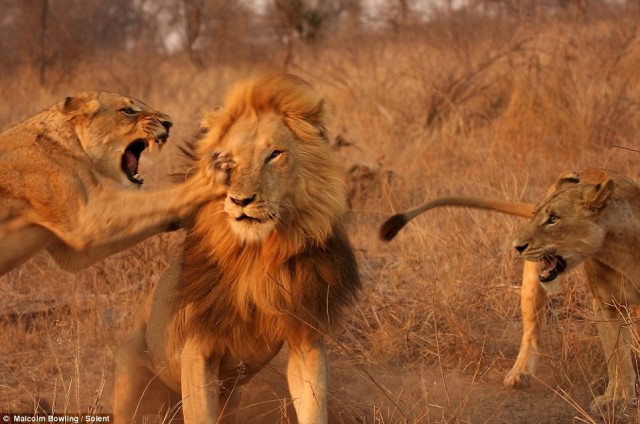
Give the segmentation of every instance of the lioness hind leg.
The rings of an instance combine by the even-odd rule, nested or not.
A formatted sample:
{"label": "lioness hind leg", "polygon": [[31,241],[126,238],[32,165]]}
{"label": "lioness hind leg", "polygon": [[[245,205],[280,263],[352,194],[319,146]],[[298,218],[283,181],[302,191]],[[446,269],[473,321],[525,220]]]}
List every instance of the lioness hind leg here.
{"label": "lioness hind leg", "polygon": [[604,351],[608,372],[608,383],[604,394],[595,398],[590,405],[592,413],[609,413],[613,411],[624,409],[635,397],[635,376],[631,355],[631,338],[629,326],[620,319],[620,312],[615,307],[605,304],[594,296],[593,303],[594,314],[597,322],[598,330]]}
{"label": "lioness hind leg", "polygon": [[516,388],[523,388],[530,387],[532,383],[531,379],[535,372],[538,355],[538,344],[540,328],[540,319],[546,303],[546,292],[540,284],[538,280],[538,264],[533,262],[525,261],[523,269],[523,275],[520,300],[523,326],[523,333],[519,352],[515,363],[512,368],[505,377],[504,384],[509,387]]}
{"label": "lioness hind leg", "polygon": [[139,325],[128,340],[119,347],[114,357],[114,385],[112,405],[115,421],[122,424],[135,422],[137,418],[145,414],[164,414],[168,412],[179,400],[179,396],[160,381],[150,369],[150,359],[146,350],[146,343],[145,338],[146,326]]}
{"label": "lioness hind leg", "polygon": [[21,264],[34,255],[41,249],[49,245],[55,239],[54,235],[47,230],[37,225],[31,225],[20,229],[12,233],[6,228],[0,228],[0,277]]}

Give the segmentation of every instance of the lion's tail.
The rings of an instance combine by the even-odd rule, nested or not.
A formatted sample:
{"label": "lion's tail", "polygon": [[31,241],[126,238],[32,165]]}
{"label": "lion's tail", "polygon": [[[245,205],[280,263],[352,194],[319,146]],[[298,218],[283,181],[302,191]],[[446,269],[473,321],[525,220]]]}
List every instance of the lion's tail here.
{"label": "lion's tail", "polygon": [[391,241],[403,227],[414,218],[431,209],[442,206],[468,207],[488,210],[500,212],[516,216],[532,218],[536,204],[517,202],[467,197],[443,197],[427,202],[415,208],[392,216],[383,223],[380,228],[379,233],[380,238],[385,241]]}

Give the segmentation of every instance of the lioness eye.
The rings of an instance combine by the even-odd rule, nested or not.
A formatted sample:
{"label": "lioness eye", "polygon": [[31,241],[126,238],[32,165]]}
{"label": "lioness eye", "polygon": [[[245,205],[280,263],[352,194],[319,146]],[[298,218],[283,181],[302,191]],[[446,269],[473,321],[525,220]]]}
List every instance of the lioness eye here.
{"label": "lioness eye", "polygon": [[552,225],[558,222],[559,218],[559,217],[553,214],[549,214],[549,215],[546,222],[547,225]]}
{"label": "lioness eye", "polygon": [[128,116],[132,116],[136,115],[137,112],[133,109],[129,107],[125,107],[120,109],[119,110],[119,111]]}
{"label": "lioness eye", "polygon": [[283,152],[279,150],[273,150],[270,155],[267,157],[266,162],[268,162],[276,158],[282,154]]}

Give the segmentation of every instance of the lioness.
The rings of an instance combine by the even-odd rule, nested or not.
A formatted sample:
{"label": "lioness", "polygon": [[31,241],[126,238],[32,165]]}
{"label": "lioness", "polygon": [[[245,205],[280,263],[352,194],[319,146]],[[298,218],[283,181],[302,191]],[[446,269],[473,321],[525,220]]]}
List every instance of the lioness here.
{"label": "lioness", "polygon": [[[547,298],[546,290],[540,283],[541,270],[538,263],[524,261],[520,302],[523,325],[523,332],[519,352],[513,366],[504,379],[504,384],[509,387],[516,388],[523,388],[530,387],[532,383],[532,377],[535,373],[539,351],[540,323],[539,318],[543,313]],[[379,232],[380,238],[386,241],[391,241],[406,224],[423,213],[437,207],[447,206],[476,208],[495,211],[517,216],[532,218],[535,210],[536,204],[530,203],[457,196],[434,199],[412,209],[392,216],[381,225]],[[559,185],[577,178],[581,181],[595,183],[602,182],[606,177],[606,173],[599,169],[590,169],[580,172],[568,171],[559,176],[556,182],[550,186],[547,192],[547,196],[551,195]]]}
{"label": "lioness", "polygon": [[535,370],[538,349],[539,325],[537,318],[546,304],[546,293],[541,283],[555,281],[565,271],[583,261],[594,299],[593,303],[607,360],[610,380],[605,394],[595,399],[591,406],[594,412],[604,407],[618,407],[627,402],[634,394],[635,372],[631,366],[629,329],[627,325],[621,325],[617,322],[619,305],[640,304],[640,294],[633,283],[640,279],[640,270],[634,261],[634,244],[640,237],[640,228],[635,221],[640,213],[640,186],[619,173],[597,169],[589,169],[581,172],[565,171],[549,189],[546,199],[535,208],[534,204],[459,197],[436,199],[409,211],[394,215],[381,226],[380,235],[385,240],[391,240],[405,224],[423,212],[438,206],[463,206],[493,210],[520,216],[532,216],[532,220],[518,236],[515,246],[527,260],[524,265],[521,301],[524,331],[519,354],[515,364],[505,379],[505,384],[514,387],[528,387]]}
{"label": "lioness", "polygon": [[635,395],[635,373],[632,362],[630,347],[631,339],[629,323],[622,320],[621,313],[630,305],[640,305],[640,255],[638,249],[640,245],[640,185],[618,173],[607,171],[604,180],[596,184],[579,180],[579,174],[575,173],[573,178],[565,178],[557,187],[556,191],[539,204],[531,221],[516,236],[514,246],[526,260],[542,263],[541,281],[546,282],[553,280],[567,270],[583,262],[587,280],[593,296],[593,308],[607,364],[609,381],[604,394],[595,398],[591,405],[592,412],[625,406]]}
{"label": "lioness", "polygon": [[139,190],[143,182],[138,172],[138,163],[142,152],[156,144],[163,146],[168,139],[171,122],[168,116],[151,108],[140,101],[114,93],[86,91],[65,99],[0,134],[0,277],[44,248],[64,270],[73,270],[85,267],[111,254],[129,247],[156,233],[169,230],[194,212],[200,204],[224,193],[224,188],[216,190],[206,179],[206,170],[182,186],[162,191],[144,192]]}
{"label": "lioness", "polygon": [[121,422],[129,422],[146,413],[155,413],[181,399],[185,422],[217,422],[223,411],[232,412],[239,396],[237,389],[269,362],[286,342],[290,348],[287,377],[298,421],[302,423],[327,423],[327,360],[323,334],[337,323],[342,311],[352,303],[360,285],[355,258],[340,219],[346,207],[345,177],[333,155],[324,126],[326,108],[322,99],[306,82],[289,75],[275,75],[238,85],[227,99],[227,107],[207,114],[203,123],[206,134],[194,147],[196,157],[213,157],[216,171],[223,174],[228,188],[226,198],[210,202],[201,208],[188,232],[181,258],[169,268],[160,281],[150,307],[140,319],[130,339],[120,346],[114,360],[114,416]]}

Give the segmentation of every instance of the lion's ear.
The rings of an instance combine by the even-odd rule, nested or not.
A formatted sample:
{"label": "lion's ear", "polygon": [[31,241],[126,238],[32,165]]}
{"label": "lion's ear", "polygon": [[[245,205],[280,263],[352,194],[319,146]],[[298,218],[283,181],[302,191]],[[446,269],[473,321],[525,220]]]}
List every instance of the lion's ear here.
{"label": "lion's ear", "polygon": [[317,124],[325,121],[327,117],[328,113],[328,108],[323,98],[317,104],[314,109],[309,112],[307,116],[307,119],[315,124]]}
{"label": "lion's ear", "polygon": [[304,119],[315,127],[318,135],[322,138],[328,138],[327,131],[325,127],[325,122],[328,120],[329,110],[323,98],[316,105],[316,106],[306,114],[305,113]]}
{"label": "lion's ear", "polygon": [[595,212],[599,212],[603,210],[615,188],[615,183],[610,177],[603,182],[595,185],[584,193],[583,200],[586,208]]}

